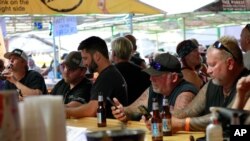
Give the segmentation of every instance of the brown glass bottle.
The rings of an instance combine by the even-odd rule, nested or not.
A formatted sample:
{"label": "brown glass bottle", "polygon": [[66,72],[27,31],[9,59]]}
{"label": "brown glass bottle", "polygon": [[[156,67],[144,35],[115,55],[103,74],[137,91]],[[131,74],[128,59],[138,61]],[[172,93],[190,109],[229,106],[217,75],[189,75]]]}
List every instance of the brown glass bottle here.
{"label": "brown glass bottle", "polygon": [[164,96],[162,103],[162,110],[161,114],[162,122],[162,126],[163,136],[172,136],[172,129],[171,118],[170,107],[168,101],[169,100],[165,97]]}
{"label": "brown glass bottle", "polygon": [[98,95],[98,101],[97,116],[97,123],[98,127],[106,127],[106,112],[105,105],[102,92],[99,92]]}
{"label": "brown glass bottle", "polygon": [[152,108],[153,112],[153,116],[151,120],[151,127],[152,137],[152,141],[163,141],[162,128],[162,121],[160,115],[159,109],[159,105],[157,99],[155,98],[153,98]]}

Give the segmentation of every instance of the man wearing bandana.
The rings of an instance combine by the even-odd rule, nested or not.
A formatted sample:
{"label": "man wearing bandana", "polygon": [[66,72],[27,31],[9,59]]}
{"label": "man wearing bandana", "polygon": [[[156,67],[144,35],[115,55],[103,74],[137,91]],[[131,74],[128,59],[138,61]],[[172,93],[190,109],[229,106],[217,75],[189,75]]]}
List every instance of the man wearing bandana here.
{"label": "man wearing bandana", "polygon": [[184,40],[177,45],[177,47],[176,51],[179,57],[182,64],[182,72],[185,80],[195,85],[198,90],[202,87],[204,83],[203,82],[198,73],[197,70],[201,65],[201,61],[200,54],[198,50],[198,46],[191,40]]}

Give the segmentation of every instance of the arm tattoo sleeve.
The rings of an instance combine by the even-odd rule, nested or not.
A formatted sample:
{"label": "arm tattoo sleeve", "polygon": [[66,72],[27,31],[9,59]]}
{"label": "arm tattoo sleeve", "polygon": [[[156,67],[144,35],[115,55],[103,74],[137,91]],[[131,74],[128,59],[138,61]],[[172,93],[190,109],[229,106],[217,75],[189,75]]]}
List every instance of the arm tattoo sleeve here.
{"label": "arm tattoo sleeve", "polygon": [[130,114],[137,113],[139,113],[140,112],[138,108],[138,106],[143,105],[146,107],[148,107],[147,105],[149,94],[149,89],[147,89],[141,94],[142,95],[131,104],[125,108],[126,112]]}
{"label": "arm tattoo sleeve", "polygon": [[204,110],[206,105],[205,106],[206,100],[206,95],[207,85],[209,84],[206,84],[199,92],[189,104],[186,108],[177,110],[173,109],[175,110],[171,113],[176,117],[182,119],[182,118],[191,117],[199,116],[203,111]]}
{"label": "arm tattoo sleeve", "polygon": [[191,118],[190,123],[190,131],[205,131],[207,126],[210,122],[210,118],[211,114],[209,114],[199,117],[195,117]]}
{"label": "arm tattoo sleeve", "polygon": [[174,109],[182,109],[186,107],[187,107],[187,106],[193,99],[195,95],[193,93],[189,92],[184,92],[180,94],[177,98],[175,102]]}

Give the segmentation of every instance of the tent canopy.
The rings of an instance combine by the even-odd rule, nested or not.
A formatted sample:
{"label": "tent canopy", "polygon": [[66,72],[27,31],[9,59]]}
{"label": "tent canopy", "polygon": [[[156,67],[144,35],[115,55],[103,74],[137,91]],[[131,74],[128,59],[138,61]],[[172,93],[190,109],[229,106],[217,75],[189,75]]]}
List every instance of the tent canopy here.
{"label": "tent canopy", "polygon": [[162,12],[162,11],[151,6],[147,5],[143,3],[138,0],[52,0],[27,0],[23,1],[13,1],[15,2],[5,1],[1,2],[1,7],[0,13],[1,15],[12,14],[16,15],[19,14],[93,14],[91,13],[100,14],[106,14],[111,13],[115,14],[122,13],[133,13],[154,14],[158,14]]}

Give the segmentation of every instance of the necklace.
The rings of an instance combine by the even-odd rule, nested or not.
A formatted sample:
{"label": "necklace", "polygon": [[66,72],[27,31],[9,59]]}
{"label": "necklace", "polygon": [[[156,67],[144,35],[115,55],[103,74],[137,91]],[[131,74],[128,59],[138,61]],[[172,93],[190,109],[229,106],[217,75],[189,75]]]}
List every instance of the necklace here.
{"label": "necklace", "polygon": [[232,89],[228,90],[230,91],[224,91],[223,89],[223,93],[225,98],[229,96],[232,91]]}

